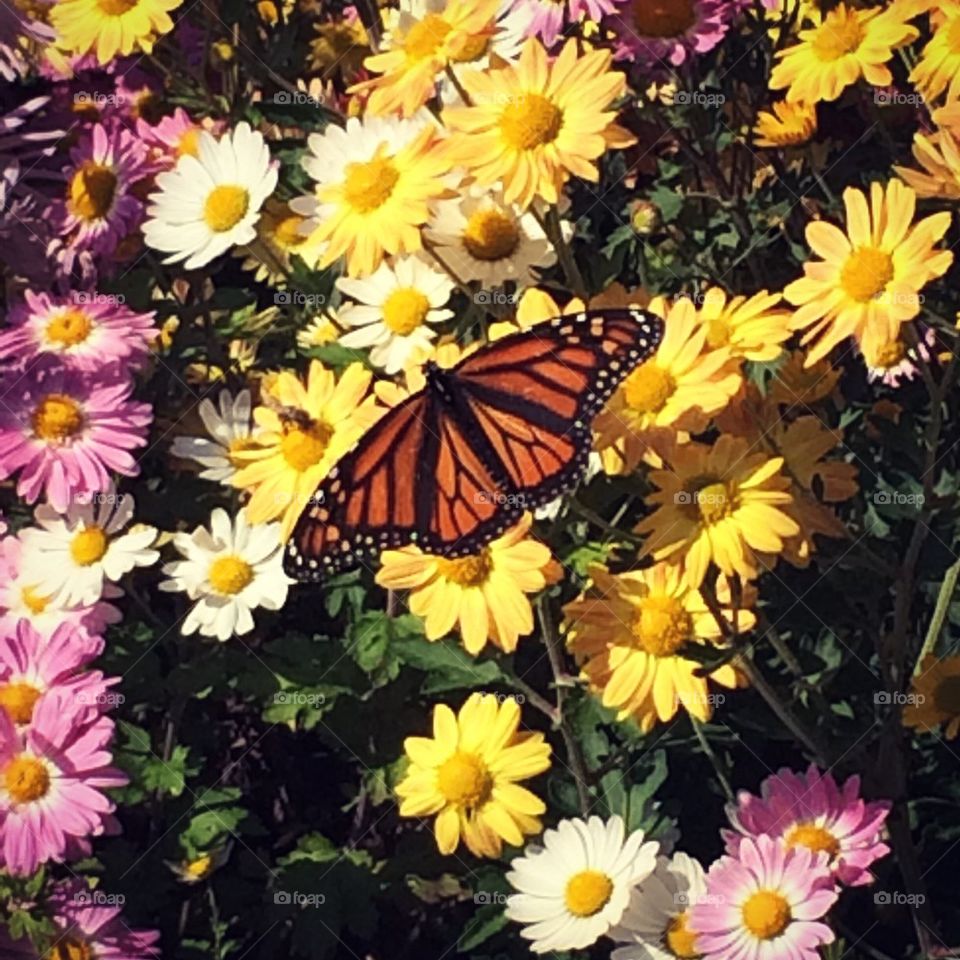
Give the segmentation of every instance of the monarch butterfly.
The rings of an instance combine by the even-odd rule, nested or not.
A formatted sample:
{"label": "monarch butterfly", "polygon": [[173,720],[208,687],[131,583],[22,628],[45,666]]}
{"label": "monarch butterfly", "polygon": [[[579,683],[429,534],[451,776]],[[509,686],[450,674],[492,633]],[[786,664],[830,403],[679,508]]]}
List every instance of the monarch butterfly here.
{"label": "monarch butterfly", "polygon": [[486,345],[449,370],[427,363],[425,387],[388,411],[332,469],[297,522],[283,560],[288,575],[312,582],[354,565],[384,548],[416,543],[425,551],[451,558],[474,553],[517,521],[523,512],[547,503],[575,485],[585,469],[591,443],[591,421],[631,369],[654,353],[662,335],[662,320],[639,310],[611,309],[561,317]]}

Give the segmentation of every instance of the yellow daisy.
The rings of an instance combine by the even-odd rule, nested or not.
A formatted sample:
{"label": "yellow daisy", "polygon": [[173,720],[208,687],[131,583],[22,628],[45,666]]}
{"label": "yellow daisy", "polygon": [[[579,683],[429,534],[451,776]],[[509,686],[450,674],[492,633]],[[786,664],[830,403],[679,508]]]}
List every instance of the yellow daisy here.
{"label": "yellow daisy", "polygon": [[816,341],[808,353],[807,365],[817,362],[847,337],[854,337],[863,351],[876,342],[887,342],[896,337],[901,324],[917,316],[923,299],[919,292],[930,280],[942,276],[953,261],[952,253],[934,248],[950,226],[951,215],[943,211],[913,224],[917,197],[913,190],[894,179],[884,188],[877,182],[872,183],[869,208],[865,194],[852,186],[844,192],[847,232],[825,221],[815,221],[807,225],[806,241],[822,260],[804,263],[805,277],[790,284],[783,293],[786,299],[799,308],[794,315],[794,328],[806,331],[801,343]]}
{"label": "yellow daisy", "polygon": [[465,166],[482,186],[502,180],[505,203],[517,202],[526,209],[538,195],[549,203],[557,203],[563,186],[571,175],[596,182],[599,176],[596,160],[610,147],[625,147],[636,141],[627,131],[613,123],[616,113],[607,108],[626,91],[626,75],[610,69],[611,52],[594,49],[578,57],[576,41],[568,41],[552,64],[543,47],[535,38],[527,41],[517,62],[495,70],[462,72],[461,79],[472,106],[445,108],[442,118],[451,132],[449,151],[452,162]]}
{"label": "yellow daisy", "polygon": [[317,35],[310,43],[310,55],[308,61],[310,69],[325,78],[340,75],[352,80],[360,70],[364,59],[370,52],[368,37],[362,22],[358,16],[349,18],[345,17],[313,25]]}
{"label": "yellow daisy", "polygon": [[[698,675],[702,664],[682,655],[692,644],[721,644],[722,632],[699,591],[691,587],[677,565],[661,563],[655,566],[614,576],[600,566],[589,570],[593,585],[586,595],[564,606],[565,622],[569,630],[568,646],[582,668],[582,674],[605,707],[616,709],[619,721],[633,717],[645,733],[659,721],[670,721],[681,707],[702,722],[711,719],[714,704],[722,701],[724,696],[711,693],[707,677]],[[708,677],[726,688],[736,688],[739,678],[733,666],[726,664]],[[736,611],[737,630],[744,633],[752,628],[756,618],[749,610]],[[729,588],[721,581],[719,595],[722,604],[729,605]],[[734,612],[726,608],[723,615],[732,623]]]}
{"label": "yellow daisy", "polygon": [[902,724],[917,731],[930,732],[934,727],[943,726],[945,739],[953,740],[960,731],[960,655],[941,659],[929,654],[922,661],[919,672],[912,680],[909,693],[914,698],[906,704],[902,713]]}
{"label": "yellow daisy", "polygon": [[780,148],[794,146],[808,142],[817,133],[817,114],[815,105],[781,100],[772,103],[772,112],[763,111],[758,114],[756,126],[754,128],[755,144],[760,147],[769,147]]}
{"label": "yellow daisy", "polygon": [[395,790],[401,801],[399,813],[406,818],[437,815],[433,829],[440,854],[453,854],[462,839],[468,849],[478,857],[499,857],[504,842],[519,847],[526,836],[539,834],[542,828],[539,818],[546,810],[542,800],[518,784],[549,769],[551,748],[541,733],[519,731],[520,710],[515,700],[507,697],[501,704],[493,694],[472,693],[456,716],[446,704],[438,704],[433,711],[433,737],[407,737],[403,745],[410,764],[407,774]]}
{"label": "yellow daisy", "polygon": [[824,16],[822,23],[799,33],[799,43],[775,54],[781,61],[772,72],[769,85],[772,90],[787,89],[786,99],[791,103],[800,102],[808,104],[836,100],[844,89],[859,80],[861,76],[874,86],[885,87],[892,84],[893,76],[886,65],[897,48],[916,39],[918,31],[893,11],[880,12],[882,8],[854,9],[843,2]]}
{"label": "yellow daisy", "polygon": [[791,336],[790,312],[778,308],[782,299],[780,294],[772,294],[765,290],[749,298],[738,296],[728,301],[726,292],[719,288],[709,288],[703,295],[699,315],[701,321],[707,328],[707,346],[715,350],[726,346],[733,357],[759,362],[770,362],[782,354],[782,344]]}
{"label": "yellow daisy", "polygon": [[269,405],[260,406],[254,412],[256,446],[236,453],[236,460],[242,466],[231,479],[231,484],[250,493],[246,511],[249,522],[256,524],[282,517],[281,538],[287,540],[299,516],[332,466],[375,420],[381,411],[373,396],[366,396],[372,376],[361,364],[350,364],[339,379],[319,361],[312,361],[305,385],[290,371],[281,372],[265,387]]}
{"label": "yellow daisy", "polygon": [[184,0],[61,0],[51,8],[50,21],[57,33],[56,46],[73,54],[82,55],[95,51],[99,64],[106,64],[118,55],[126,56],[137,50],[150,53],[157,38],[174,28],[169,12],[179,7]]}
{"label": "yellow daisy", "polygon": [[912,151],[915,160],[923,171],[894,165],[895,173],[923,198],[940,197],[951,200],[960,199],[960,148],[954,135],[949,129],[941,129],[931,134],[915,133]]}
{"label": "yellow daisy", "polygon": [[921,52],[919,60],[908,78],[929,105],[945,91],[947,100],[956,100],[960,95],[960,4],[954,0],[939,0],[931,17],[932,36]]}
{"label": "yellow daisy", "polygon": [[782,474],[783,458],[752,451],[747,440],[724,433],[712,447],[697,443],[677,447],[670,458],[670,469],[651,472],[651,480],[659,489],[647,498],[658,508],[635,528],[638,533],[650,535],[642,552],[658,560],[676,559],[682,563],[690,586],[698,589],[712,560],[725,575],[739,574],[744,580],[757,576],[756,552],[777,555],[784,549],[784,540],[799,533],[799,525],[783,509],[792,502],[789,479]]}
{"label": "yellow daisy", "polygon": [[306,239],[301,231],[306,221],[304,217],[292,211],[288,205],[272,196],[267,200],[256,226],[257,236],[251,243],[236,249],[234,255],[243,258],[243,268],[254,272],[254,278],[272,284],[281,283],[287,276],[291,267],[291,257],[300,253]]}
{"label": "yellow daisy", "polygon": [[411,612],[424,619],[427,640],[437,640],[458,627],[466,651],[473,655],[482,651],[488,640],[505,652],[514,652],[520,637],[534,632],[534,618],[528,595],[539,592],[555,578],[549,547],[528,537],[532,519],[528,514],[518,524],[475,554],[453,559],[426,554],[413,545],[397,550],[384,550],[375,582],[386,588],[411,591],[408,602]]}

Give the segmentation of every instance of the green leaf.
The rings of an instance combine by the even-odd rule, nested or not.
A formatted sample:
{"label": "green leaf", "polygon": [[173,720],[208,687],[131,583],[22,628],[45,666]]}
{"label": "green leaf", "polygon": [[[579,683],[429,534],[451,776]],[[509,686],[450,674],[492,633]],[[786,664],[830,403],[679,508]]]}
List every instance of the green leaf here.
{"label": "green leaf", "polygon": [[670,223],[677,219],[684,205],[684,197],[676,190],[660,183],[649,195],[649,199],[659,208],[664,223]]}
{"label": "green leaf", "polygon": [[463,931],[456,947],[461,954],[472,950],[489,939],[505,927],[507,922],[503,906],[495,903],[481,906],[465,925]]}

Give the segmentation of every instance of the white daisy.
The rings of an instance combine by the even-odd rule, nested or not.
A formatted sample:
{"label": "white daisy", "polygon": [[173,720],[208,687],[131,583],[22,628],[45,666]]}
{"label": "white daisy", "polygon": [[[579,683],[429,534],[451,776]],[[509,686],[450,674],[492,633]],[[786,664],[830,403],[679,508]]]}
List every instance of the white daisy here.
{"label": "white daisy", "polygon": [[557,259],[555,250],[531,212],[523,212],[517,204],[505,204],[501,188],[483,189],[473,186],[456,199],[437,201],[432,208],[432,216],[425,230],[426,239],[436,248],[437,256],[464,280],[476,280],[486,287],[499,287],[510,279],[522,287],[536,283],[538,278],[531,270],[552,266]]}
{"label": "white daisy", "polygon": [[629,905],[618,926],[609,933],[613,939],[626,945],[612,951],[611,960],[672,960],[697,957],[696,936],[689,923],[690,908],[703,900],[707,895],[704,870],[698,861],[683,853],[677,853],[671,858],[659,857],[655,872],[633,891]]}
{"label": "white daisy", "polygon": [[508,918],[526,925],[519,933],[532,942],[531,949],[535,953],[586,948],[620,922],[629,904],[632,888],[647,879],[655,869],[659,845],[655,842],[644,843],[644,832],[639,830],[624,839],[624,820],[615,815],[605,823],[599,818],[562,820],[558,827],[543,834],[543,847],[530,845],[523,856],[512,861],[507,880],[521,893],[508,897],[506,912]]}
{"label": "white daisy", "polygon": [[174,456],[196,462],[206,468],[198,475],[202,478],[229,486],[231,478],[238,470],[233,456],[237,451],[247,449],[253,445],[251,423],[251,395],[249,390],[243,389],[234,398],[228,390],[222,390],[217,399],[217,408],[208,397],[200,402],[198,413],[210,437],[176,437],[170,449]]}
{"label": "white daisy", "polygon": [[341,331],[332,318],[325,313],[321,313],[316,316],[305,326],[298,331],[296,337],[298,347],[302,352],[307,352],[334,342],[339,338]]}
{"label": "white daisy", "polygon": [[337,280],[338,289],[358,302],[341,308],[336,317],[341,326],[354,328],[340,337],[338,341],[346,347],[370,349],[370,361],[390,375],[402,371],[416,354],[429,352],[431,342],[438,334],[429,327],[453,316],[453,311],[441,308],[448,302],[454,286],[447,276],[435,270],[416,256],[395,258],[391,263],[384,261],[372,275],[364,279],[341,278]]}
{"label": "white daisy", "polygon": [[242,509],[232,523],[225,510],[218,508],[211,513],[210,529],[199,527],[192,534],[177,533],[173,544],[185,559],[163,565],[163,573],[171,578],[160,583],[160,589],[169,592],[185,592],[190,599],[196,601],[182,624],[181,631],[185,636],[198,632],[224,642],[234,635],[244,635],[255,626],[250,611],[259,607],[278,611],[284,604],[291,581],[283,571],[279,523],[250,525]]}
{"label": "white daisy", "polygon": [[62,604],[94,604],[102,597],[109,582],[116,582],[133,568],[153,565],[159,558],[159,552],[150,548],[158,536],[156,528],[139,523],[124,532],[134,516],[135,500],[130,494],[115,492],[112,486],[108,491],[72,501],[65,514],[60,514],[45,502],[35,510],[36,527],[26,528],[19,533],[24,551],[23,564],[25,575],[39,595],[56,598]]}
{"label": "white daisy", "polygon": [[169,255],[164,262],[171,263],[185,260],[187,270],[202,267],[234,245],[248,244],[256,238],[256,226],[262,205],[275,189],[278,175],[263,137],[244,122],[218,139],[206,131],[199,133],[197,157],[184,153],[173,170],[158,174],[156,182],[160,192],[150,195],[149,218],[143,228],[146,244]]}

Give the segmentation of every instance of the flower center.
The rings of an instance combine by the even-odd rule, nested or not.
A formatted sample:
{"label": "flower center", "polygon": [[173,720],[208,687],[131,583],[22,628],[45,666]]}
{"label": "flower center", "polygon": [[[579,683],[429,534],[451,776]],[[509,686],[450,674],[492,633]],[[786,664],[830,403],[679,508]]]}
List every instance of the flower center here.
{"label": "flower center", "polygon": [[59,940],[44,956],[43,960],[96,960],[96,956],[88,942],[72,936],[71,937]]}
{"label": "flower center", "polygon": [[849,10],[842,5],[835,10],[829,13],[817,31],[811,45],[815,55],[820,61],[833,62],[856,51],[864,39],[864,34],[856,10]]}
{"label": "flower center", "polygon": [[937,684],[933,694],[934,704],[938,710],[953,715],[960,714],[960,676],[946,677]]}
{"label": "flower center", "polygon": [[438,569],[441,576],[463,587],[474,587],[479,586],[485,582],[491,573],[493,565],[492,559],[488,550],[483,550],[481,553],[456,559],[438,558]]}
{"label": "flower center", "polygon": [[500,127],[502,136],[507,145],[516,150],[531,150],[553,142],[558,136],[563,124],[563,112],[547,98],[537,93],[528,92],[517,96],[502,112],[500,118]]}
{"label": "flower center", "polygon": [[208,579],[214,591],[219,594],[226,596],[233,596],[242,591],[253,579],[253,569],[249,563],[236,555],[227,555],[218,558],[211,563],[208,572]]}
{"label": "flower center", "polygon": [[109,542],[104,530],[97,526],[90,526],[76,533],[73,537],[70,544],[70,552],[73,559],[79,566],[90,566],[101,560],[107,551]]}
{"label": "flower center", "polygon": [[306,219],[295,214],[290,214],[279,221],[273,231],[273,239],[282,250],[290,250],[298,246],[304,241],[305,237],[301,234],[300,228]]}
{"label": "flower center", "polygon": [[718,349],[727,345],[730,341],[731,327],[723,316],[711,317],[707,324],[707,336],[706,338],[708,346],[714,349]]}
{"label": "flower center", "polygon": [[306,428],[295,424],[285,424],[283,437],[281,441],[281,451],[287,463],[296,471],[303,472],[319,463],[323,457],[334,430],[322,421],[313,421]]}
{"label": "flower center", "polygon": [[0,686],[0,709],[5,709],[13,722],[17,724],[28,724],[32,718],[34,705],[41,695],[41,691],[30,684],[22,682],[14,682]]}
{"label": "flower center", "polygon": [[461,49],[450,58],[455,62],[466,63],[478,60],[487,53],[491,37],[495,30],[495,25],[491,24],[488,31],[471,36],[464,43]]}
{"label": "flower center", "polygon": [[608,902],[613,891],[613,882],[604,872],[587,869],[579,872],[570,877],[565,888],[564,898],[568,911],[578,917],[590,917],[600,911]]}
{"label": "flower center", "polygon": [[462,240],[463,246],[473,258],[484,261],[497,261],[508,257],[516,250],[520,240],[520,231],[514,219],[501,209],[487,208],[475,212],[470,216],[463,233]]}
{"label": "flower center", "polygon": [[84,311],[76,309],[65,309],[54,316],[46,326],[45,333],[47,340],[65,347],[72,347],[86,340],[93,328],[93,324],[89,317]]}
{"label": "flower center", "polygon": [[83,415],[79,404],[72,398],[66,395],[53,393],[43,398],[33,412],[31,420],[34,433],[38,438],[48,441],[62,441],[79,433],[83,425]]}
{"label": "flower center", "polygon": [[860,303],[866,303],[878,297],[894,277],[894,268],[891,256],[885,251],[872,247],[861,247],[851,253],[841,271],[841,285],[846,293],[854,300]]}
{"label": "flower center", "polygon": [[663,936],[663,943],[668,952],[681,960],[694,960],[701,956],[696,949],[696,934],[688,927],[688,911],[684,911],[670,919]]}
{"label": "flower center", "polygon": [[3,773],[5,788],[14,802],[20,804],[33,802],[42,798],[48,793],[50,786],[50,775],[44,763],[36,758],[23,753],[12,758],[5,767]]}
{"label": "flower center", "polygon": [[238,469],[245,465],[246,461],[236,456],[237,453],[259,448],[259,444],[251,437],[239,437],[231,440],[229,444],[227,458],[232,466]]}
{"label": "flower center", "polygon": [[135,8],[138,4],[138,0],[97,0],[97,5],[103,14],[110,16],[121,16]]}
{"label": "flower center", "polygon": [[192,878],[201,879],[208,875],[213,865],[213,858],[209,855],[203,855],[187,864],[185,868],[185,873]]}
{"label": "flower center", "polygon": [[670,372],[659,367],[654,360],[648,360],[630,374],[624,385],[624,395],[627,405],[637,413],[646,414],[659,412],[676,390],[676,383]]}
{"label": "flower center", "polygon": [[382,207],[390,198],[400,175],[394,163],[390,158],[379,156],[366,163],[351,163],[347,165],[344,195],[347,202],[353,209],[361,213],[369,213]]}
{"label": "flower center", "polygon": [[384,323],[393,333],[403,336],[409,335],[425,322],[430,308],[429,300],[422,292],[414,288],[403,287],[393,290],[385,301],[382,308]]}
{"label": "flower center", "polygon": [[792,918],[789,904],[781,894],[768,890],[760,890],[749,897],[742,906],[742,918],[745,926],[757,939],[768,940],[781,934],[790,922]]}
{"label": "flower center", "polygon": [[403,46],[404,52],[409,60],[419,61],[434,56],[441,47],[452,30],[452,26],[440,15],[435,13],[429,13],[424,19],[414,25],[405,36]]}
{"label": "flower center", "polygon": [[33,587],[23,587],[21,590],[21,601],[28,610],[35,615],[42,614],[50,602],[50,597],[45,597],[38,594]]}
{"label": "flower center", "polygon": [[950,20],[950,25],[946,34],[946,42],[951,54],[956,55],[960,54],[960,17],[954,15]]}
{"label": "flower center", "polygon": [[216,233],[226,232],[234,228],[246,215],[249,207],[250,197],[249,192],[245,188],[235,185],[223,184],[214,188],[207,197],[204,206],[204,219],[208,227]]}
{"label": "flower center", "polygon": [[689,615],[677,599],[664,596],[645,597],[639,601],[639,609],[633,620],[632,631],[638,646],[646,652],[657,657],[671,657],[690,639],[692,632],[692,623]]}
{"label": "flower center", "polygon": [[669,38],[681,36],[697,23],[697,16],[694,0],[634,0],[631,8],[634,27],[639,35],[647,37]]}
{"label": "flower center", "polygon": [[437,775],[437,783],[439,791],[449,803],[460,806],[474,808],[486,802],[492,789],[492,777],[484,762],[480,758],[468,753],[457,751],[439,767]]}
{"label": "flower center", "polygon": [[906,348],[901,340],[897,339],[883,344],[878,348],[870,351],[871,355],[868,359],[870,366],[888,370],[900,364],[906,358]]}
{"label": "flower center", "polygon": [[185,130],[180,137],[176,147],[176,155],[179,157],[186,155],[197,157],[199,156],[199,140],[200,128],[196,127],[192,127]]}
{"label": "flower center", "polygon": [[721,482],[711,482],[701,487],[694,493],[693,498],[701,518],[707,525],[717,523],[729,516],[733,508],[733,501],[725,484]]}
{"label": "flower center", "polygon": [[811,822],[798,822],[791,829],[785,837],[785,841],[789,847],[803,846],[817,853],[822,852],[828,853],[831,859],[835,858],[840,851],[840,843],[832,833],[823,827]]}
{"label": "flower center", "polygon": [[88,161],[74,174],[69,184],[68,193],[69,206],[74,214],[84,220],[91,221],[106,217],[112,206],[118,183],[115,173],[106,165]]}

